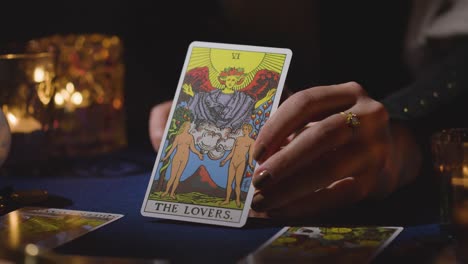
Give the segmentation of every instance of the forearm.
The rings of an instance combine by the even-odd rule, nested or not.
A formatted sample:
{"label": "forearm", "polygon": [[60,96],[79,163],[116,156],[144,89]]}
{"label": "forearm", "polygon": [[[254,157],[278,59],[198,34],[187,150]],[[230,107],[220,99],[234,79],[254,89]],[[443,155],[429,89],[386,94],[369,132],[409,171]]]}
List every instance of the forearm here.
{"label": "forearm", "polygon": [[253,164],[253,147],[251,146],[249,150],[248,159],[249,164]]}
{"label": "forearm", "polygon": [[198,150],[198,148],[197,150],[193,143],[190,145],[190,147],[191,151],[196,154],[198,155],[202,155]]}
{"label": "forearm", "polygon": [[371,197],[378,198],[383,198],[395,191],[401,187],[414,181],[420,174],[422,166],[422,155],[421,148],[415,139],[413,132],[407,125],[401,122],[394,121],[389,124],[387,132],[390,136],[389,139],[391,139],[384,144],[387,144],[385,159],[384,163],[375,183]]}
{"label": "forearm", "polygon": [[232,158],[233,154],[233,150],[235,149],[233,149],[224,160],[226,162],[228,161]]}
{"label": "forearm", "polygon": [[177,138],[176,138],[170,147],[170,148],[166,153],[166,157],[169,157],[173,152],[175,149],[176,144],[177,146]]}
{"label": "forearm", "polygon": [[394,148],[396,167],[394,172],[397,178],[396,187],[399,187],[407,184],[413,181],[420,173],[421,166],[422,162],[422,157],[421,148],[417,142],[414,135],[412,130],[407,126],[403,123],[396,122],[392,122],[390,127],[392,135],[393,142],[392,143]]}

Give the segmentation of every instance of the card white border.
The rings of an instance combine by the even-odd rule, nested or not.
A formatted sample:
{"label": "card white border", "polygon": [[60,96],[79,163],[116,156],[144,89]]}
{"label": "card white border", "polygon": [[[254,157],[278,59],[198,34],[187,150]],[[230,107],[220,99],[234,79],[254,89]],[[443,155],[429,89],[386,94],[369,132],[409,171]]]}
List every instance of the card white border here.
{"label": "card white border", "polygon": [[116,218],[111,220],[107,223],[109,223],[118,219],[124,216],[123,214],[119,214],[103,212],[93,211],[80,210],[70,209],[59,208],[45,207],[38,207],[28,206],[30,207],[25,207],[19,208],[16,210],[9,212],[8,214],[12,212],[19,211],[27,213],[31,210],[53,210],[59,213],[59,214],[78,215],[86,217],[89,215],[91,216],[96,214],[113,216]]}
{"label": "card white border", "polygon": [[[274,53],[285,54],[286,56],[283,66],[277,89],[277,95],[281,95],[292,56],[292,51],[289,49],[257,46],[245,45],[231,44],[211,42],[194,41],[189,46],[179,80],[174,98],[179,98],[182,86],[192,52],[194,47],[225,49],[229,49],[243,51]],[[158,151],[157,155],[149,181],[143,203],[140,212],[143,216],[192,222],[235,227],[240,227],[244,226],[247,220],[251,202],[254,192],[254,188],[251,183],[245,202],[240,222],[236,223],[210,220],[208,219],[199,219],[174,215],[166,215],[145,211],[153,182],[155,177],[159,159],[162,151]],[[175,110],[176,104],[172,104],[171,110],[166,125],[164,134],[159,149],[162,149],[166,140],[167,134],[173,114]],[[279,104],[280,98],[282,96],[276,96],[272,105],[271,115],[275,112]],[[259,166],[256,163],[256,168]]]}
{"label": "card white border", "polygon": [[[402,232],[404,228],[403,227],[395,226],[382,226],[385,228],[395,228],[396,230],[393,235],[388,238],[374,253],[369,259],[369,262],[373,261],[376,256],[378,255]],[[377,225],[376,227],[378,227]]]}
{"label": "card white border", "polygon": [[[70,215],[78,215],[84,217],[92,217],[93,214],[97,214],[108,215],[115,217],[115,218],[98,226],[91,229],[89,231],[93,231],[101,227],[111,223],[123,217],[125,215],[121,214],[109,213],[105,212],[89,211],[82,210],[66,209],[60,208],[38,207],[24,207],[10,212],[11,213],[17,211],[23,212],[25,213],[29,213],[28,209],[29,210],[53,210],[57,212],[59,213],[57,214]],[[10,213],[7,214],[3,216],[5,216],[9,214]],[[95,217],[98,218],[100,217]]]}

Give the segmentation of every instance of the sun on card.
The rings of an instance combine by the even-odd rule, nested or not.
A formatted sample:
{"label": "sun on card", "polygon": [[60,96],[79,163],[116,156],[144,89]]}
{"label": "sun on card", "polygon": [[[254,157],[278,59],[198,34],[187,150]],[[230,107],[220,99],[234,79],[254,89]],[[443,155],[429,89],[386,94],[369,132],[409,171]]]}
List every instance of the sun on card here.
{"label": "sun on card", "polygon": [[289,49],[202,42],[193,42],[189,47],[161,145],[157,156],[141,210],[142,215],[153,217],[236,227],[242,227],[246,222],[254,190],[251,184],[252,176],[256,164],[252,156],[254,142],[260,130],[270,116],[277,108],[292,54]]}

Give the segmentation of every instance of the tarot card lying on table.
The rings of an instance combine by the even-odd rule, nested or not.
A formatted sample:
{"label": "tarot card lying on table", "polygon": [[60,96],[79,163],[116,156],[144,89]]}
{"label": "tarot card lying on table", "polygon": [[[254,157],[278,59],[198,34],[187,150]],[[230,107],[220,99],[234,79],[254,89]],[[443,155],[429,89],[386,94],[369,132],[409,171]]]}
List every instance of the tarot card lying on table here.
{"label": "tarot card lying on table", "polygon": [[404,229],[401,227],[285,227],[263,245],[257,250],[239,262],[242,263],[254,264],[264,263],[361,263],[369,263]]}
{"label": "tarot card lying on table", "polygon": [[227,226],[240,227],[246,223],[254,188],[250,185],[255,164],[252,155],[254,142],[261,128],[269,117],[277,108],[291,57],[292,53],[287,49],[200,42],[192,42],[188,51],[162,141],[148,186],[141,212],[145,216]]}
{"label": "tarot card lying on table", "polygon": [[76,238],[112,222],[122,217],[124,215],[106,213],[71,210],[48,208],[40,208],[30,207],[16,210],[0,217],[0,236],[2,239],[0,245],[15,249],[19,249],[29,244],[34,244],[39,247],[45,249],[51,249],[70,241]]}

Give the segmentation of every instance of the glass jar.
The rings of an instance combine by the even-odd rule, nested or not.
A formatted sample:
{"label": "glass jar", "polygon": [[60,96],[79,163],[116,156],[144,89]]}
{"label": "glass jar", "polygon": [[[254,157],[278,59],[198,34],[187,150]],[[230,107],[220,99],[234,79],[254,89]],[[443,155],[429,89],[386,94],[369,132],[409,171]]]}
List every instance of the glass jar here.
{"label": "glass jar", "polygon": [[56,156],[74,157],[101,154],[121,149],[127,145],[125,121],[123,79],[124,81],[124,65],[122,61],[123,46],[119,37],[100,34],[71,34],[69,35],[55,35],[29,41],[26,50],[35,52],[50,51],[56,55],[56,71],[57,75],[54,82],[56,92],[53,99],[54,109],[52,153]]}
{"label": "glass jar", "polygon": [[13,165],[24,166],[24,164],[32,165],[45,160],[49,158],[49,136],[53,129],[53,106],[52,101],[55,91],[54,92],[53,80],[55,76],[55,67],[53,54],[49,53],[25,53],[21,54],[10,54],[0,55],[0,105],[8,123],[11,134],[11,144],[10,151],[5,165]]}

